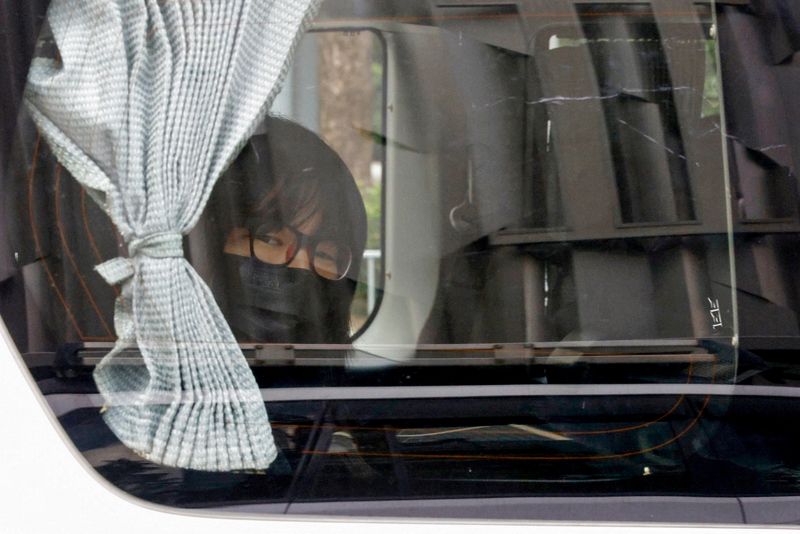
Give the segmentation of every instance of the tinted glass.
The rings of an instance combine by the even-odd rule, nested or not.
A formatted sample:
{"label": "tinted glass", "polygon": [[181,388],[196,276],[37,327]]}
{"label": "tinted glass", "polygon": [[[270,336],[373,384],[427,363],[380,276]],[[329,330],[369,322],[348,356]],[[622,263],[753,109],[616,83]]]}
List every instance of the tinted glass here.
{"label": "tinted glass", "polygon": [[[266,402],[280,456],[267,471],[210,473],[158,466],[129,450],[106,428],[91,373],[116,340],[112,309],[119,290],[105,284],[92,266],[117,255],[122,242],[107,217],[57,162],[16,100],[3,104],[10,136],[3,153],[4,240],[0,312],[39,386],[77,447],[103,476],[132,495],[165,505],[265,513],[306,513],[430,517],[746,523],[800,522],[800,462],[795,450],[800,319],[797,166],[800,113],[792,104],[798,85],[793,6],[787,2],[596,2],[564,0],[509,3],[327,0],[300,44],[285,83],[257,137],[280,131],[317,140],[286,157],[277,148],[268,173],[255,143],[233,163],[184,248],[227,314]],[[305,272],[317,285],[342,281],[350,285],[315,308],[337,335],[273,336],[268,328],[247,330],[232,311],[248,292],[234,293],[243,271],[227,270],[224,255]],[[335,209],[323,213],[318,195],[335,194],[333,167],[350,180],[364,216],[362,243],[341,239],[358,224]],[[32,14],[4,19],[3,23],[33,40],[45,6],[32,2]],[[250,304],[279,302],[269,279],[249,272]],[[295,176],[319,167],[318,151],[328,157],[315,189],[279,180],[284,171]],[[284,304],[305,313],[313,306],[296,295]],[[24,65],[34,51],[21,45],[13,61]],[[227,195],[226,187],[243,183],[243,196]]]}

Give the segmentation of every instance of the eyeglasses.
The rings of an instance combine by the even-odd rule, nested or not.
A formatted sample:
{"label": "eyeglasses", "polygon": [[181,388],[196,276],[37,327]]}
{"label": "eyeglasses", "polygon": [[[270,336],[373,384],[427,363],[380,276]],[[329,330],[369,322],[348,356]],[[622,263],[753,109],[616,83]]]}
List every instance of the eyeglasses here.
{"label": "eyeglasses", "polygon": [[276,230],[264,225],[250,231],[250,254],[263,262],[274,265],[288,265],[293,261],[301,249],[306,250],[313,271],[323,278],[334,281],[343,279],[350,270],[352,263],[352,252],[349,247],[331,240],[307,235],[288,225]]}

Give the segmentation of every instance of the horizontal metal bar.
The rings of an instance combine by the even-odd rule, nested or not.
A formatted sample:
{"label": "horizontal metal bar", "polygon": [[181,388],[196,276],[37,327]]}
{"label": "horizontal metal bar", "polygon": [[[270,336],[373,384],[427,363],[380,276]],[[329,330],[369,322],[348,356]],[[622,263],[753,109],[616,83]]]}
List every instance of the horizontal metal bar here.
{"label": "horizontal metal bar", "polygon": [[[591,231],[576,231],[561,229],[515,229],[503,230],[490,236],[490,245],[516,245],[546,243],[577,242],[606,241],[610,240],[661,237],[692,236],[726,236],[728,231],[720,228],[712,229],[698,225],[671,225],[624,227],[605,230]],[[800,228],[797,224],[787,225],[782,225],[760,222],[752,222],[746,226],[738,225],[734,228],[734,235],[800,234]]]}
{"label": "horizontal metal bar", "polygon": [[[579,364],[598,365],[622,365],[701,363],[712,363],[716,358],[712,355],[672,355],[643,357],[639,355],[634,357],[633,356],[592,356],[573,357],[565,356],[506,359],[486,358],[417,358],[405,361],[392,361],[394,366],[411,367],[451,367],[474,366],[492,366],[500,364],[517,365],[568,366]],[[348,366],[348,358],[344,356],[338,357],[298,357],[290,361],[276,359],[260,360],[252,357],[244,356],[249,366]],[[103,359],[103,355],[87,355],[81,359],[80,365],[94,367]],[[114,360],[115,365],[143,365],[142,358],[131,358],[119,357]]]}
{"label": "horizontal metal bar", "polygon": [[[702,340],[691,338],[655,338],[651,339],[580,340],[536,342],[488,343],[441,343],[437,344],[423,343],[418,344],[360,343],[356,346],[352,344],[326,344],[282,343],[257,343],[249,342],[239,343],[239,347],[244,351],[280,347],[302,351],[315,350],[358,350],[363,351],[404,350],[413,349],[419,351],[471,351],[494,350],[506,348],[557,349],[578,349],[582,351],[589,349],[623,351],[627,348],[635,348],[639,351],[666,352],[685,351],[687,347],[700,348]],[[98,349],[109,350],[114,347],[114,342],[82,342],[82,349]],[[729,340],[721,339],[716,341],[724,342]]]}
{"label": "horizontal metal bar", "polygon": [[[334,400],[385,400],[475,398],[609,396],[615,397],[630,396],[642,396],[647,397],[681,395],[747,397],[800,398],[800,387],[752,386],[713,384],[627,384],[565,385],[527,384],[448,386],[342,387],[273,388],[260,390],[264,402],[280,402]],[[100,408],[105,403],[101,394],[47,394],[46,399],[56,415],[60,416],[79,408]]]}
{"label": "horizontal metal bar", "polygon": [[[642,352],[626,353],[607,351],[588,353],[563,351],[553,354],[548,350],[520,347],[499,347],[486,350],[418,349],[414,357],[398,361],[390,360],[392,366],[421,367],[444,366],[448,367],[465,366],[523,365],[566,366],[578,364],[597,365],[619,365],[709,363],[718,360],[716,355],[700,351],[688,352],[650,353]],[[252,366],[349,366],[354,358],[376,358],[369,353],[360,350],[333,348],[319,348],[301,349],[282,346],[268,346],[255,350],[244,350],[245,360]],[[105,355],[104,351],[90,350],[80,351],[79,364],[89,366],[97,365]],[[123,365],[143,365],[143,360],[135,350],[117,354],[114,364]]]}

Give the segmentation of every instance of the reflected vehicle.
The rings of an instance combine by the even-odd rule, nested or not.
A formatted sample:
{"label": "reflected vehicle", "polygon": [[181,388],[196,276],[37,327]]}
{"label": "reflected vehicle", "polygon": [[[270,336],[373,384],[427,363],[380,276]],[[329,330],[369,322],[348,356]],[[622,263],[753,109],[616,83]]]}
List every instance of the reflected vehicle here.
{"label": "reflected vehicle", "polygon": [[[106,425],[92,371],[114,344],[114,290],[92,268],[117,254],[120,238],[106,215],[58,162],[22,108],[9,102],[2,185],[7,219],[1,316],[32,377],[72,443],[96,472],[121,491],[150,503],[203,512],[330,516],[750,525],[800,524],[800,402],[800,278],[800,217],[796,176],[800,152],[800,108],[793,103],[799,85],[800,9],[792,0],[517,1],[325,0],[296,49],[284,85],[246,149],[221,179],[199,223],[183,242],[187,257],[219,301],[261,391],[280,455],[268,469],[210,472],[159,465],[129,450]],[[299,205],[273,226],[250,222],[242,198],[262,199],[281,176],[340,166],[319,178],[319,186],[335,200],[318,222]],[[302,253],[304,274],[329,293],[306,330],[294,316],[314,309],[314,297],[295,292],[282,310],[237,317],[237,303],[253,309],[281,304],[267,279],[250,274],[250,288],[242,284],[243,265],[290,266]],[[286,157],[264,158],[265,137],[291,138]],[[141,358],[133,348],[122,356],[135,364]]]}

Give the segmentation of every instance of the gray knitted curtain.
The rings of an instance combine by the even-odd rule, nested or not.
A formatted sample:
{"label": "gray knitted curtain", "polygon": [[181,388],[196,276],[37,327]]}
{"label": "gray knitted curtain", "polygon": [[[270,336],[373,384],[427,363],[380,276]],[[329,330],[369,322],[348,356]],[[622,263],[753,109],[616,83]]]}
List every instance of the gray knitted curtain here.
{"label": "gray knitted curtain", "polygon": [[[59,162],[86,188],[110,216],[127,243],[128,255],[96,267],[108,283],[123,285],[115,310],[116,346],[97,367],[94,378],[106,401],[105,421],[122,442],[146,458],[167,465],[213,471],[267,467],[277,455],[258,385],[208,288],[183,256],[182,238],[197,222],[215,183],[263,117],[282,80],[295,44],[319,0],[53,0],[48,12],[45,33],[29,73],[25,103]],[[121,350],[139,346],[136,358],[121,358]]]}

